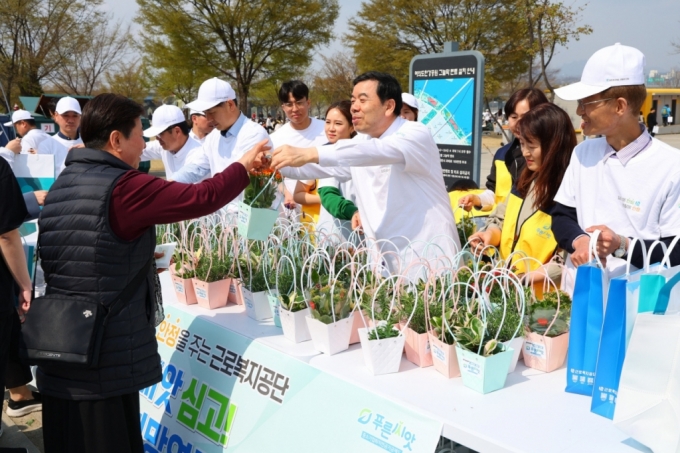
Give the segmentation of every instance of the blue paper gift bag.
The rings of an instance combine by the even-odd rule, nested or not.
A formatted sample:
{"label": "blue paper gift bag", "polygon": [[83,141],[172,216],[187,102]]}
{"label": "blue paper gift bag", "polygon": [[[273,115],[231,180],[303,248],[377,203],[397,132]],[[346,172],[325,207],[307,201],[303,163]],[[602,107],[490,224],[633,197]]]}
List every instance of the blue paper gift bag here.
{"label": "blue paper gift bag", "polygon": [[613,420],[616,399],[625,355],[626,344],[627,278],[617,278],[610,281],[608,292],[606,309],[599,349],[591,406],[591,412]]}
{"label": "blue paper gift bag", "polygon": [[593,392],[598,352],[604,313],[604,270],[593,263],[577,267],[572,306],[569,345],[567,361],[567,392],[591,396]]}

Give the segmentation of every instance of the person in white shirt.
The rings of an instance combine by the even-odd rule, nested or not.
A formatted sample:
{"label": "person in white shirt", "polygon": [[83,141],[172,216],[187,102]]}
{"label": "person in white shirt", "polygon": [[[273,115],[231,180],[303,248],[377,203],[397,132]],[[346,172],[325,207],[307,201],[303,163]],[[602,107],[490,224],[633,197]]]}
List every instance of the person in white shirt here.
{"label": "person in white shirt", "polygon": [[16,133],[21,139],[21,153],[26,154],[30,152],[30,150],[37,152],[41,142],[45,140],[50,139],[50,135],[42,130],[37,128],[34,117],[27,110],[16,110],[12,115],[12,120],[4,124],[4,125],[9,127],[14,126]]}
{"label": "person in white shirt", "polygon": [[[4,124],[9,127],[13,124],[16,132],[21,138],[20,142],[21,146],[21,154],[50,154],[54,156],[55,179],[59,175],[64,168],[64,163],[68,149],[56,141],[48,134],[42,130],[36,127],[35,119],[31,116],[29,112],[24,110],[16,110],[12,116],[12,121]],[[0,151],[0,155],[6,159],[12,165],[15,156],[5,151]]]}
{"label": "person in white shirt", "polygon": [[200,143],[189,136],[190,130],[183,113],[179,107],[172,105],[162,105],[155,110],[152,119],[152,126],[142,132],[146,138],[156,137],[155,141],[148,142],[142,154],[141,161],[155,160],[159,159],[163,161],[167,180],[172,178],[182,168],[189,157],[201,147]]}
{"label": "person in white shirt", "polygon": [[402,264],[390,254],[385,256],[385,261],[392,272],[399,272],[417,256],[432,258],[444,255],[452,261],[460,246],[448,195],[445,188],[438,149],[427,127],[418,122],[408,121],[398,116],[402,108],[401,87],[392,75],[378,72],[367,72],[353,80],[352,107],[352,122],[359,135],[351,140],[340,140],[333,145],[304,148],[285,146],[275,149],[271,165],[282,170],[282,175],[298,179],[334,177],[340,181],[352,179],[362,227],[367,238],[392,241],[401,257]]}
{"label": "person in white shirt", "polygon": [[190,137],[203,145],[206,136],[214,130],[214,125],[206,119],[204,112],[194,110],[190,110],[190,117],[192,125],[192,128],[189,134]]}
{"label": "person in white shirt", "polygon": [[[308,116],[311,105],[309,98],[309,88],[302,81],[292,80],[283,83],[278,93],[278,97],[286,117],[289,121],[276,130],[271,135],[272,144],[274,148],[286,145],[301,147],[317,146],[327,143],[325,132],[325,122]],[[299,209],[293,197],[297,187],[297,181],[286,179],[282,188],[284,192],[284,205],[289,208]],[[307,187],[314,185],[313,179],[299,182]],[[315,205],[317,210],[320,203],[317,199]]]}
{"label": "person in white shirt", "polygon": [[[237,161],[248,151],[260,142],[265,141],[270,144],[269,136],[264,128],[246,118],[241,112],[238,107],[234,90],[229,83],[217,78],[212,78],[202,83],[199,89],[197,100],[186,105],[191,109],[205,112],[206,119],[214,125],[215,129],[206,136],[203,144],[187,161],[182,169],[173,175],[173,181],[188,183],[195,183],[221,172],[232,163]],[[242,200],[243,193],[233,201],[238,202]]]}
{"label": "person in white shirt", "polygon": [[[555,199],[556,203],[552,229],[559,246],[570,253],[569,263],[579,266],[588,262],[589,233],[600,230],[597,246],[597,254],[611,269],[615,261],[611,257],[624,258],[629,252],[630,238],[646,240],[648,247],[653,240],[660,239],[668,244],[680,233],[680,151],[653,138],[638,121],[638,112],[647,95],[645,86],[644,55],[637,49],[616,43],[596,52],[588,61],[583,71],[581,81],[556,90],[556,94],[562,99],[578,101],[577,113],[582,119],[581,128],[587,136],[603,135],[603,137],[584,141],[575,148],[571,161]],[[631,258],[634,266],[643,267],[641,249],[637,246]],[[653,262],[661,261],[662,251],[656,252],[651,257]],[[679,264],[677,252],[672,258],[672,264]]]}
{"label": "person in white shirt", "polygon": [[65,96],[58,101],[55,108],[55,112],[53,118],[59,127],[59,132],[51,137],[68,149],[74,146],[84,144],[79,134],[80,121],[82,112],[79,102],[73,97]]}

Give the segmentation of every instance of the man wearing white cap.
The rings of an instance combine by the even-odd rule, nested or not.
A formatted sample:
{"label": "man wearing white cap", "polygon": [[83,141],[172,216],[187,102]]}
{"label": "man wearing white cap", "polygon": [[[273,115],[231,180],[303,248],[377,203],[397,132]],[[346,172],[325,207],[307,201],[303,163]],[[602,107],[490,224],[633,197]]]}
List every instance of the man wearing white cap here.
{"label": "man wearing white cap", "polygon": [[74,97],[65,96],[60,99],[56,105],[55,112],[53,117],[59,128],[59,132],[51,137],[68,149],[76,145],[82,145],[83,142],[79,135],[80,120],[82,112],[79,102]]}
{"label": "man wearing white cap", "polygon": [[190,110],[190,117],[192,125],[192,129],[189,133],[189,136],[201,144],[203,144],[207,135],[213,131],[214,127],[207,119],[204,112],[194,110]]}
{"label": "man wearing white cap", "polygon": [[14,126],[16,132],[19,137],[21,137],[21,153],[28,154],[30,150],[34,150],[34,152],[38,152],[39,145],[45,140],[49,139],[50,135],[40,129],[37,129],[35,120],[29,112],[25,110],[16,110],[12,115],[12,121],[3,124],[8,127]]}
{"label": "man wearing white cap", "polygon": [[[172,179],[177,182],[194,183],[221,172],[261,141],[270,139],[264,128],[246,118],[239,110],[234,91],[229,83],[217,78],[212,78],[202,83],[199,89],[198,99],[186,105],[191,109],[204,112],[208,121],[214,125],[215,129],[205,137],[203,145],[193,153],[181,170],[174,174]],[[240,201],[241,194],[236,201]]]}
{"label": "man wearing white cap", "polygon": [[161,159],[164,165],[167,179],[173,179],[174,174],[183,167],[187,159],[195,149],[200,148],[201,144],[189,136],[190,130],[183,113],[179,107],[172,105],[162,105],[155,110],[152,119],[152,127],[144,130],[143,135],[149,138],[156,137],[156,140],[147,143],[141,158],[142,161]]}
{"label": "man wearing white cap", "polygon": [[[589,233],[601,230],[597,245],[597,254],[603,259],[614,257],[623,258],[628,254],[630,239],[634,237],[648,241],[661,239],[668,243],[680,230],[680,151],[652,138],[638,120],[639,109],[646,98],[644,66],[645,58],[639,50],[618,43],[596,52],[587,62],[580,82],[556,90],[556,94],[563,99],[578,101],[577,113],[582,119],[581,128],[586,136],[602,135],[602,138],[584,141],[575,148],[571,161],[555,199],[556,206],[552,228],[559,245],[570,253],[570,260],[576,267],[588,262]],[[642,258],[639,248],[633,252],[633,264],[641,268]],[[661,261],[656,254],[653,261]]]}
{"label": "man wearing white cap", "polygon": [[403,92],[402,95],[402,107],[400,115],[403,118],[409,121],[418,121],[418,111],[419,107],[417,99],[412,94]]}

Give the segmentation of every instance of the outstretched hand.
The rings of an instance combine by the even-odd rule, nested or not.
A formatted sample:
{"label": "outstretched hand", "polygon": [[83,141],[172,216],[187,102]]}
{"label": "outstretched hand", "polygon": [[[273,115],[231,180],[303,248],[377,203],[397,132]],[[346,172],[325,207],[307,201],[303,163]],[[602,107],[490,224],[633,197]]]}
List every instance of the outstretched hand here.
{"label": "outstretched hand", "polygon": [[300,167],[308,163],[318,163],[318,152],[316,148],[301,148],[285,145],[274,150],[271,164],[277,171],[285,167]]}
{"label": "outstretched hand", "polygon": [[267,166],[268,160],[265,153],[270,150],[269,139],[264,139],[258,143],[250,150],[245,153],[238,161],[240,163],[244,166],[247,171],[249,171]]}

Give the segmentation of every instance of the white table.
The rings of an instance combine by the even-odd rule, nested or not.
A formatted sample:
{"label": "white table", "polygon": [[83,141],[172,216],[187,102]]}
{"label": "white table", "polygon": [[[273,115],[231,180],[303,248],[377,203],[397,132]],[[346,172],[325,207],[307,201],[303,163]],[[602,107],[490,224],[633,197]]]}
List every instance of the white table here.
{"label": "white table", "polygon": [[611,421],[590,412],[590,398],[565,392],[566,368],[548,374],[524,367],[521,360],[515,372],[508,376],[504,389],[483,395],[465,387],[460,378],[447,379],[431,367],[421,369],[403,358],[399,373],[373,377],[365,366],[360,344],[352,345],[349,350],[332,356],[318,353],[313,347],[311,341],[295,344],[285,339],[272,320],[258,322],[248,317],[242,306],[232,306],[210,311],[194,305],[188,306],[177,303],[169,274],[165,272],[161,276],[164,303],[172,305],[297,359],[328,373],[443,422],[443,436],[480,452],[573,453],[621,453],[652,452],[614,427]]}

